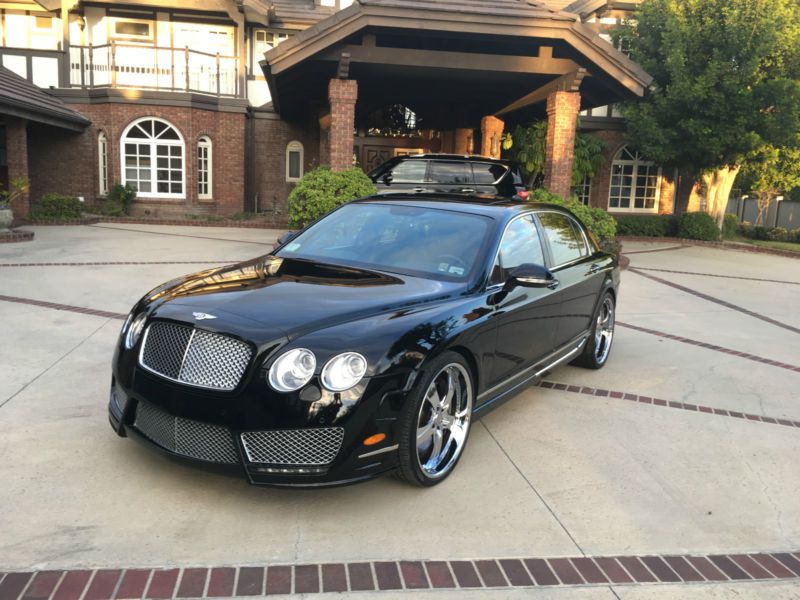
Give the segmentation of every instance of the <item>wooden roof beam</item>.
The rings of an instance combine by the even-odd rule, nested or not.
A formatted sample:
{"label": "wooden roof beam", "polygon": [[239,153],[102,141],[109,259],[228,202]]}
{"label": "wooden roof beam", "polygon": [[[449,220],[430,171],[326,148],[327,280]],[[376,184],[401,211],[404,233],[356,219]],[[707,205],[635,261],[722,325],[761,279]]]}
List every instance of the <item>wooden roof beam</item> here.
{"label": "wooden roof beam", "polygon": [[506,106],[495,113],[495,116],[499,116],[545,101],[550,94],[557,91],[578,92],[581,84],[588,71],[585,68],[580,67],[559,77]]}

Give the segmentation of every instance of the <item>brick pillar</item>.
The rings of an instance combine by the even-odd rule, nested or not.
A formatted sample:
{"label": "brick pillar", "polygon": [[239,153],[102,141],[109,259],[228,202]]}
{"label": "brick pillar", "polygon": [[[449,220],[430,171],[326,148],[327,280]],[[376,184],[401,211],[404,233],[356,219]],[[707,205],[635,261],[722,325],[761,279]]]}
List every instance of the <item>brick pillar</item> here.
{"label": "brick pillar", "polygon": [[352,168],[353,158],[355,115],[355,107],[358,89],[356,80],[334,79],[330,79],[329,88],[330,119],[329,142],[329,156],[331,170],[340,171]]}
{"label": "brick pillar", "polygon": [[500,158],[501,148],[501,138],[503,133],[504,125],[503,121],[493,116],[487,116],[482,118],[481,123],[481,155],[496,158]]}
{"label": "brick pillar", "polygon": [[456,128],[454,134],[454,154],[469,155],[473,153],[473,130],[470,128]]}
{"label": "brick pillar", "polygon": [[[27,120],[10,117],[6,119],[6,136],[9,186],[15,178],[23,178],[29,181],[27,131]],[[30,203],[29,193],[26,193],[12,204],[15,218],[24,217],[28,215]]]}
{"label": "brick pillar", "polygon": [[550,94],[547,98],[548,127],[547,129],[544,185],[546,189],[565,198],[569,197],[571,191],[573,164],[574,146],[578,113],[580,108],[580,93],[574,92],[557,91]]}
{"label": "brick pillar", "polygon": [[329,151],[330,147],[330,139],[331,117],[330,113],[319,118],[319,128],[320,132],[319,143],[319,156],[318,163],[324,165],[330,165],[330,159]]}

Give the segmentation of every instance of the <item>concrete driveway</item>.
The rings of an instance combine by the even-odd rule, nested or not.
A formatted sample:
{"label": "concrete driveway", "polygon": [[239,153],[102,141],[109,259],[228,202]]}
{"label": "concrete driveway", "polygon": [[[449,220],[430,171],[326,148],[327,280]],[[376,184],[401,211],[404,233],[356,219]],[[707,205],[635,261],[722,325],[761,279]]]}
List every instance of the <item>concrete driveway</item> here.
{"label": "concrete driveway", "polygon": [[0,246],[0,598],[209,597],[348,591],[355,597],[394,598],[392,589],[413,590],[417,598],[800,598],[800,402],[800,259],[670,244],[625,244],[632,266],[623,276],[614,349],[606,367],[599,371],[561,367],[477,424],[459,468],[445,484],[429,490],[414,489],[389,478],[347,488],[312,491],[264,489],[168,460],[130,440],[117,439],[107,424],[106,407],[112,350],[124,315],[145,290],[180,274],[267,253],[280,231],[111,224],[69,227],[34,227],[35,241]]}

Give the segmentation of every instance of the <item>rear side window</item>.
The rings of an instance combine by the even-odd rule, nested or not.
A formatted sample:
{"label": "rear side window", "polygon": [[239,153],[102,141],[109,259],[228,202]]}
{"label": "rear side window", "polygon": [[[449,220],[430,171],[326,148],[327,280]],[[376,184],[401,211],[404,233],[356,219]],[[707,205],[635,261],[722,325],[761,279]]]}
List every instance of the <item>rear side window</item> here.
{"label": "rear side window", "polygon": [[429,182],[444,184],[466,184],[471,183],[471,174],[468,164],[463,162],[441,161],[432,161],[430,171],[427,178]]}
{"label": "rear side window", "polygon": [[397,164],[392,170],[392,183],[420,183],[424,181],[427,168],[427,161],[423,160],[404,160]]}
{"label": "rear side window", "polygon": [[568,263],[588,255],[588,251],[582,235],[577,227],[569,217],[559,213],[547,212],[538,214],[541,223],[553,257],[554,267]]}
{"label": "rear side window", "polygon": [[473,163],[472,167],[475,183],[481,185],[488,185],[493,184],[501,178],[506,173],[506,168],[500,164],[480,163]]}

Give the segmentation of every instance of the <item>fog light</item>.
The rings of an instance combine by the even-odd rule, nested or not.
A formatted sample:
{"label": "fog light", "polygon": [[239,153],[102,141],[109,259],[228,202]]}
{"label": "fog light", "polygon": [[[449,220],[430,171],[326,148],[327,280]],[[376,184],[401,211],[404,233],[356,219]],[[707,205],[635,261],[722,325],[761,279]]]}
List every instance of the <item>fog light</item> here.
{"label": "fog light", "polygon": [[380,434],[375,434],[367,438],[363,441],[363,445],[367,446],[371,446],[380,443],[386,439],[386,434],[382,433],[378,433]]}

